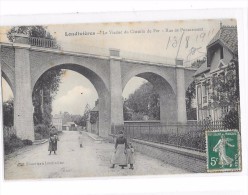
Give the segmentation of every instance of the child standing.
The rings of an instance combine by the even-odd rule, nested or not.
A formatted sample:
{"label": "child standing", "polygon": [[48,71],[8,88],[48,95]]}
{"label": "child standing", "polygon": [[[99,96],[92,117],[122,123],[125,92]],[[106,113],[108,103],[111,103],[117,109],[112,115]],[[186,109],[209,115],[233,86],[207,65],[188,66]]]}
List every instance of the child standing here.
{"label": "child standing", "polygon": [[79,140],[80,148],[83,148],[83,138],[82,131],[80,131],[79,134]]}
{"label": "child standing", "polygon": [[131,142],[129,142],[127,149],[127,164],[130,164],[130,168],[128,169],[134,169],[133,164],[134,166],[134,149]]}

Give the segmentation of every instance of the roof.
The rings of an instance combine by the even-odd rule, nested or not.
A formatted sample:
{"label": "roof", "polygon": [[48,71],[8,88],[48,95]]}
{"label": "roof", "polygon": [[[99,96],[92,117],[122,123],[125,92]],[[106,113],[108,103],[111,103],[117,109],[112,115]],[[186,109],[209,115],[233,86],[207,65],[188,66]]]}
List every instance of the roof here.
{"label": "roof", "polygon": [[206,72],[210,70],[210,67],[207,67],[207,62],[205,61],[197,70],[194,75],[195,76],[196,76],[202,73]]}
{"label": "roof", "polygon": [[208,47],[212,46],[213,44],[217,42],[221,42],[223,46],[227,47],[232,53],[237,54],[238,54],[238,45],[237,30],[237,26],[222,26],[215,36],[212,39],[207,46]]}

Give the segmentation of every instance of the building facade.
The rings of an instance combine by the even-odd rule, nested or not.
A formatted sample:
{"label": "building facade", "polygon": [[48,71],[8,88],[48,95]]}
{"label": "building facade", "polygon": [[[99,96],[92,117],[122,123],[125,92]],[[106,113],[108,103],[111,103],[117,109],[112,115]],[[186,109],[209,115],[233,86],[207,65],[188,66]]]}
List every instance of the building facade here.
{"label": "building facade", "polygon": [[58,114],[55,114],[52,119],[52,123],[54,127],[55,125],[55,127],[58,131],[62,131],[62,116]]}
{"label": "building facade", "polygon": [[77,129],[77,124],[76,126],[75,122],[66,122],[66,123],[62,125],[62,129],[65,131],[76,131]]}
{"label": "building facade", "polygon": [[207,46],[207,55],[206,60],[199,68],[194,75],[196,83],[197,112],[197,117],[198,121],[210,120],[215,121],[222,120],[225,115],[230,111],[232,105],[223,104],[223,106],[214,106],[217,104],[218,94],[221,89],[217,89],[215,82],[218,80],[218,82],[227,82],[228,74],[232,74],[229,67],[232,60],[238,57],[238,49],[237,30],[237,26],[222,26],[221,24],[220,29]]}
{"label": "building facade", "polygon": [[89,117],[87,121],[86,128],[87,126],[87,131],[95,134],[99,135],[99,110],[98,99],[95,103],[95,107],[90,111]]}

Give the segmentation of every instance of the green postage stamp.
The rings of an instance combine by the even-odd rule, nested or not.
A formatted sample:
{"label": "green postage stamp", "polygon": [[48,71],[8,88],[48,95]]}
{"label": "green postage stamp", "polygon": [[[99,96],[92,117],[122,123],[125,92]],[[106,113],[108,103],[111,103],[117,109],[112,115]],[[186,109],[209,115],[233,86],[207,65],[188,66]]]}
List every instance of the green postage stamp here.
{"label": "green postage stamp", "polygon": [[241,169],[241,158],[240,143],[240,139],[239,132],[236,130],[220,130],[216,131],[207,131],[206,134],[207,157],[207,171],[210,172],[223,172],[240,171]]}

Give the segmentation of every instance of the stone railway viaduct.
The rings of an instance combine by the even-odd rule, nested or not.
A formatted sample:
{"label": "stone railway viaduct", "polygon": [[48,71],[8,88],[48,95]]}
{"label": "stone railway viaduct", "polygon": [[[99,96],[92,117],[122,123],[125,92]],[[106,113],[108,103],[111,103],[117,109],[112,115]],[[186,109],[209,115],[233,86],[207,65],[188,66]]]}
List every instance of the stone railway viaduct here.
{"label": "stone railway viaduct", "polygon": [[170,63],[157,61],[144,54],[138,59],[122,56],[122,51],[115,49],[109,49],[109,55],[100,55],[96,54],[71,52],[56,48],[54,48],[51,41],[35,38],[31,39],[23,35],[16,35],[14,43],[0,43],[0,53],[1,73],[12,89],[14,96],[14,125],[18,137],[25,139],[34,140],[33,108],[32,101],[32,92],[36,83],[43,73],[51,69],[66,69],[75,71],[81,74],[90,80],[94,86],[99,96],[99,135],[106,138],[110,135],[112,125],[123,125],[123,107],[122,92],[125,86],[130,79],[135,76],[143,78],[151,82],[160,96],[160,123],[174,122],[183,123],[187,122],[186,113],[185,91],[193,80],[193,75],[196,70],[191,68],[187,68],[183,66],[183,60],[177,59]]}

